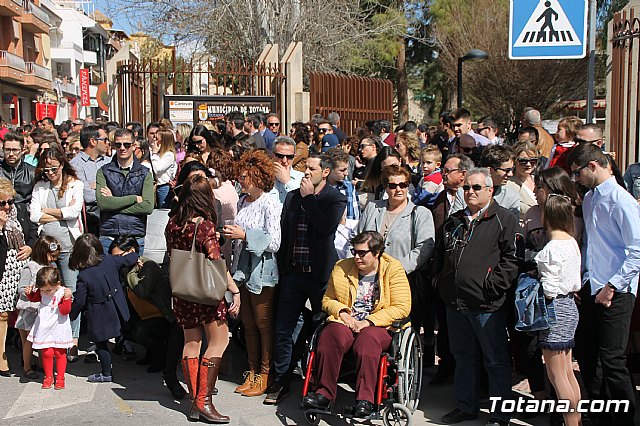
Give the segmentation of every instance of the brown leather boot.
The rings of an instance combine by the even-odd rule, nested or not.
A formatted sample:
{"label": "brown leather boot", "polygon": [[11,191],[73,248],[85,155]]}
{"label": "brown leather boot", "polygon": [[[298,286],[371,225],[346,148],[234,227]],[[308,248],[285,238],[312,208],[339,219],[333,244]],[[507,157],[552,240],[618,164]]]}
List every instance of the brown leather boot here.
{"label": "brown leather boot", "polygon": [[182,364],[183,374],[188,387],[189,395],[190,399],[193,401],[190,410],[189,414],[189,418],[198,418],[197,412],[195,409],[195,402],[196,392],[198,388],[198,378],[199,358],[190,358],[184,357],[182,360]]}
{"label": "brown leather boot", "polygon": [[198,376],[198,383],[196,397],[194,401],[195,410],[190,413],[190,418],[196,420],[202,416],[208,421],[214,423],[229,423],[230,418],[219,413],[212,403],[212,395],[214,391],[221,364],[222,357],[215,358],[202,358],[200,365]]}
{"label": "brown leather boot", "polygon": [[252,383],[250,388],[241,393],[247,397],[259,396],[264,394],[267,388],[268,378],[268,373],[262,373],[254,376],[254,379]]}
{"label": "brown leather boot", "polygon": [[254,380],[254,376],[255,376],[254,372],[249,370],[250,371],[245,371],[243,375],[245,380],[242,384],[235,388],[234,392],[237,393],[242,393],[247,390],[250,389],[252,384]]}

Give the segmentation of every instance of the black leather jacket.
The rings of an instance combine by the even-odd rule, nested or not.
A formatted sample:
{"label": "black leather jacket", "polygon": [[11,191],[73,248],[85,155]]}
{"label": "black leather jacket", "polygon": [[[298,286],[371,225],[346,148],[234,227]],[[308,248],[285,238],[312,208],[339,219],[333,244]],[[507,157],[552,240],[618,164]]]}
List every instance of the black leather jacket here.
{"label": "black leather jacket", "polygon": [[16,200],[15,200],[17,204],[23,204],[28,206],[30,202],[34,184],[35,167],[22,161],[15,168],[8,165],[4,159],[0,163],[0,176],[8,179],[12,182],[13,186],[17,193]]}

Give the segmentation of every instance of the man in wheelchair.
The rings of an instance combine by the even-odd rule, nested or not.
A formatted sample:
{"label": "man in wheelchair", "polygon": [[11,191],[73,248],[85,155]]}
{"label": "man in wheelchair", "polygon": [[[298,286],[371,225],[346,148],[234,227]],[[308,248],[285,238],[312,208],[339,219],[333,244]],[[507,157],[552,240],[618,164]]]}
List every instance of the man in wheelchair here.
{"label": "man in wheelchair", "polygon": [[356,405],[353,417],[368,417],[373,411],[378,366],[382,352],[387,350],[392,340],[389,330],[394,322],[408,317],[411,309],[411,292],[405,272],[399,261],[384,253],[384,239],[377,231],[363,231],[351,240],[353,257],[339,261],[333,269],[322,303],[323,310],[330,316],[318,340],[315,363],[316,392],[303,397],[303,407],[326,410],[336,398],[338,377],[344,355],[352,348],[356,365]]}

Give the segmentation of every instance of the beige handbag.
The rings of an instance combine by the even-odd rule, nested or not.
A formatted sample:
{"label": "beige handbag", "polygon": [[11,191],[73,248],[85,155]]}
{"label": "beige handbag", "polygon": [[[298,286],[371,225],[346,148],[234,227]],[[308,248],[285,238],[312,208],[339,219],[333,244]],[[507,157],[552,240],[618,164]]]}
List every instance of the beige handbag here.
{"label": "beige handbag", "polygon": [[191,251],[172,249],[169,267],[170,283],[173,296],[191,302],[209,305],[218,305],[223,298],[227,287],[227,269],[224,259],[210,260],[205,254],[196,252],[195,246],[197,230],[201,220],[197,220],[195,228]]}

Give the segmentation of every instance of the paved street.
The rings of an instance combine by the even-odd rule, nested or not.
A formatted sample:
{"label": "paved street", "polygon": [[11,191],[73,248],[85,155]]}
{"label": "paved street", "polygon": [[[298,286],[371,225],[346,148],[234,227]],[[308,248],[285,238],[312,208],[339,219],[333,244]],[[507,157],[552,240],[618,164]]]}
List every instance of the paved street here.
{"label": "paved street", "polygon": [[[114,369],[115,383],[93,384],[86,382],[87,375],[98,371],[99,364],[85,364],[82,359],[77,363],[69,365],[66,378],[66,389],[62,391],[40,389],[41,382],[27,382],[20,377],[0,378],[4,395],[0,400],[0,424],[9,425],[39,424],[60,425],[86,424],[123,425],[164,425],[187,424],[186,414],[189,404],[188,398],[178,402],[174,401],[162,382],[161,373],[147,374],[144,367],[138,366],[132,361],[127,363],[114,354]],[[233,394],[233,389],[241,379],[241,375],[245,368],[244,354],[231,342],[225,357],[223,369],[224,375],[218,383],[220,394],[213,398],[219,411],[230,416],[234,425],[257,425],[261,426],[307,424],[299,407],[301,382],[294,382],[291,395],[277,407],[262,405],[262,398],[248,398]],[[419,409],[414,416],[414,425],[442,424],[436,420],[453,407],[452,384],[441,387],[424,386]],[[13,372],[19,366],[18,351],[14,348],[8,348],[8,353]],[[352,393],[341,392],[338,405],[354,403]],[[345,425],[346,421],[339,417],[333,417],[320,424]],[[534,423],[517,422],[516,424],[546,425],[546,416],[539,416]],[[477,422],[468,422],[464,425],[483,425],[489,417],[484,413]],[[435,368],[425,370],[425,379],[429,379]],[[143,355],[144,350],[138,347],[139,356]],[[86,342],[81,341],[81,348],[86,346]]]}

